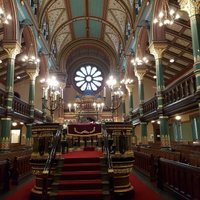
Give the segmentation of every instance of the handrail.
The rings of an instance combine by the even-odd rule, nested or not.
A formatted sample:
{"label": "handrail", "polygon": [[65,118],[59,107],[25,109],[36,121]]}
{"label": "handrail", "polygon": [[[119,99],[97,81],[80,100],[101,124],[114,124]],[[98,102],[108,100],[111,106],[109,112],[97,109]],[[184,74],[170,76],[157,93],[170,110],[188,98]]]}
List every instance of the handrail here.
{"label": "handrail", "polygon": [[110,150],[108,138],[108,134],[106,129],[104,128],[106,127],[102,127],[102,130],[104,138],[104,146],[106,154],[107,161],[108,167],[108,171],[109,173],[113,172],[113,168],[112,159],[110,152]]}
{"label": "handrail", "polygon": [[54,137],[53,136],[52,147],[48,157],[44,168],[43,171],[42,175],[43,179],[43,191],[42,198],[43,200],[48,199],[47,195],[48,191],[48,179],[51,173],[51,168],[53,163],[55,159],[56,153],[57,148],[60,141],[61,129],[58,129]]}

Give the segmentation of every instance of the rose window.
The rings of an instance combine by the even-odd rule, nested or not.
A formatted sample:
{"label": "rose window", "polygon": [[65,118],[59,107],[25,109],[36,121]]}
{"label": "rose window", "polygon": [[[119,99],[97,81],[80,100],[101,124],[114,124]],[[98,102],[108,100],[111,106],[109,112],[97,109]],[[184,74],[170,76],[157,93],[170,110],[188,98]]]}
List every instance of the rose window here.
{"label": "rose window", "polygon": [[97,67],[88,65],[89,66],[84,66],[78,69],[75,74],[75,78],[74,78],[76,86],[82,91],[97,91],[102,84],[103,79],[101,71],[100,70],[99,71]]}

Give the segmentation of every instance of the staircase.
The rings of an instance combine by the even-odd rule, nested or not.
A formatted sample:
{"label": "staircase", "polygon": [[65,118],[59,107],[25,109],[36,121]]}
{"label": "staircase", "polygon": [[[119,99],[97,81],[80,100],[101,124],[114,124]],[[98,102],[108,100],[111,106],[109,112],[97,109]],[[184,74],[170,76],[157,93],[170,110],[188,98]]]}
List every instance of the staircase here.
{"label": "staircase", "polygon": [[54,194],[52,199],[67,200],[109,200],[110,198],[109,191],[109,187],[108,176],[106,172],[105,164],[104,163],[104,159],[98,156],[92,155],[93,152],[81,151],[83,152],[76,153],[75,156],[70,156],[66,157],[62,160],[60,165],[59,170],[56,175],[55,181],[52,186],[55,193]]}

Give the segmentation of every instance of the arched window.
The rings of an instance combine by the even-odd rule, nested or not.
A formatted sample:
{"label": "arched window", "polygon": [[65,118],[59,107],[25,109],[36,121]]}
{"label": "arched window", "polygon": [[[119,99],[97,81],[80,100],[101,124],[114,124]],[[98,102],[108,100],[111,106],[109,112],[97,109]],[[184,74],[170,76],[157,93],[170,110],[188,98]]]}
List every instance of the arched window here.
{"label": "arched window", "polygon": [[82,93],[86,91],[91,94],[91,93],[95,93],[102,85],[103,77],[102,73],[96,66],[86,65],[81,67],[75,72],[75,76],[74,78],[76,87],[78,87]]}

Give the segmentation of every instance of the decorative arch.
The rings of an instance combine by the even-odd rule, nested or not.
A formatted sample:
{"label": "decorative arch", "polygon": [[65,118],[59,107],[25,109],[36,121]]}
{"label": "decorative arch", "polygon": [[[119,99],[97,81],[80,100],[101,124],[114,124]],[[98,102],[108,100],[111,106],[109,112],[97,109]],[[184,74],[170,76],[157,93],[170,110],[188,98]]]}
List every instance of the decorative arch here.
{"label": "decorative arch", "polygon": [[12,42],[16,42],[18,38],[17,34],[17,30],[19,30],[18,27],[19,26],[16,12],[15,4],[13,0],[6,0],[8,1],[3,1],[4,9],[5,7],[6,12],[11,14],[12,18],[12,19],[9,23],[8,25],[4,25],[4,32],[3,43]]}
{"label": "decorative arch", "polygon": [[88,40],[88,44],[90,44],[100,49],[107,54],[110,60],[110,66],[113,67],[118,67],[116,66],[117,60],[117,56],[115,52],[113,50],[107,43],[93,39],[92,39],[82,40],[81,39],[74,42],[74,41],[70,43],[64,48],[63,49],[60,55],[61,55],[59,59],[60,61],[59,65],[61,70],[65,70],[64,69],[67,63],[67,59],[71,52],[78,48],[80,48],[87,43],[87,40]]}
{"label": "decorative arch", "polygon": [[32,50],[31,48],[33,54],[37,55],[37,47],[35,38],[34,33],[31,27],[32,26],[26,25],[21,29],[21,33],[20,40],[22,44],[22,36],[24,39],[26,51],[29,49],[30,49],[30,48],[32,44]]}
{"label": "decorative arch", "polygon": [[146,48],[147,50],[147,44],[149,47],[149,31],[146,27],[142,27],[139,32],[138,37],[137,43],[136,46],[136,55],[140,57],[144,56],[145,54]]}
{"label": "decorative arch", "polygon": [[157,0],[155,0],[154,3],[153,14],[152,18],[151,31],[151,40],[154,41],[165,41],[165,36],[164,25],[163,27],[159,27],[159,25],[160,24],[156,23],[157,24],[153,23],[153,19],[158,16],[159,13],[162,6],[163,1]]}
{"label": "decorative arch", "polygon": [[40,57],[40,68],[39,75],[43,78],[45,78],[48,74],[49,72],[48,67],[48,63],[45,55],[43,53]]}

